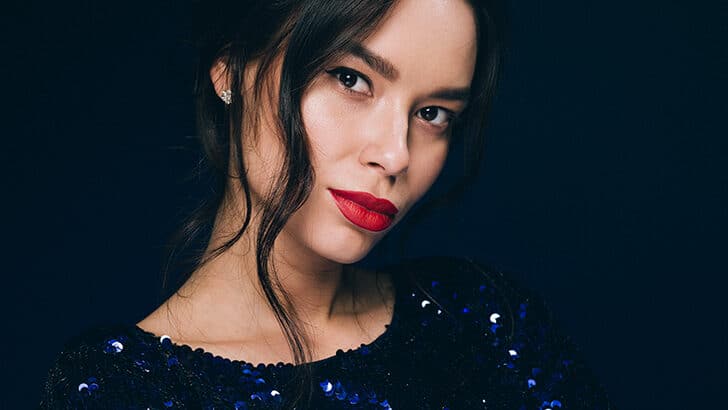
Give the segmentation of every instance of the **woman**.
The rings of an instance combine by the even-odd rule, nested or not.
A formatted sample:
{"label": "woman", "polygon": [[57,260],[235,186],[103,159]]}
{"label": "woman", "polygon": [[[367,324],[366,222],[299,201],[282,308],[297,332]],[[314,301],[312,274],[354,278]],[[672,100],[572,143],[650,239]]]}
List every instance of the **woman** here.
{"label": "woman", "polygon": [[354,266],[425,194],[441,172],[450,146],[461,138],[474,166],[481,151],[484,119],[493,90],[499,51],[494,6],[487,1],[441,0],[359,1],[253,1],[240,10],[222,9],[201,44],[201,74],[198,80],[198,127],[205,152],[220,176],[217,194],[185,228],[187,242],[205,230],[205,214],[213,215],[207,246],[187,280],[158,309],[136,324],[92,328],[68,343],[48,376],[41,408],[388,408],[487,409],[610,408],[606,399],[565,338],[555,330],[544,307],[501,275],[467,259],[425,258],[370,271]]}

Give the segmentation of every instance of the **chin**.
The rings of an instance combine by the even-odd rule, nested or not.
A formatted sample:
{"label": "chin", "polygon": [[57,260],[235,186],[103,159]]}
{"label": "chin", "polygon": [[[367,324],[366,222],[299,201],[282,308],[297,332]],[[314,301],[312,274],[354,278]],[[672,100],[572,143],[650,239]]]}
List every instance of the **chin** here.
{"label": "chin", "polygon": [[317,240],[313,248],[318,250],[318,254],[327,259],[342,264],[351,264],[359,261],[367,256],[374,246],[384,235],[382,234],[373,234],[369,232],[363,232],[351,227],[343,227],[328,235],[320,236]]}

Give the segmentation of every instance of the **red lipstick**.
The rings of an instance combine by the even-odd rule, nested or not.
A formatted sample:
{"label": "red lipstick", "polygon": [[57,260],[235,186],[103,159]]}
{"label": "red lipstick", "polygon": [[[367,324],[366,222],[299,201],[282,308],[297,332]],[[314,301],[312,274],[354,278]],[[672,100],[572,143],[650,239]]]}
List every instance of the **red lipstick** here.
{"label": "red lipstick", "polygon": [[329,189],[341,213],[352,223],[362,228],[373,231],[382,231],[391,225],[398,210],[396,206],[389,201],[385,199],[378,198],[366,192]]}

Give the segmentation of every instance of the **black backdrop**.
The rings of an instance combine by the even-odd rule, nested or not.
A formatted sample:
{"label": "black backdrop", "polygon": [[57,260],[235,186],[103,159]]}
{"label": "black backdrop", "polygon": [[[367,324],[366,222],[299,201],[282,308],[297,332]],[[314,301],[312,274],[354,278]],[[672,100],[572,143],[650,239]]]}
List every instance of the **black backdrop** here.
{"label": "black backdrop", "polygon": [[[585,354],[620,409],[664,409],[722,407],[726,367],[726,324],[724,302],[726,199],[727,41],[726,5],[651,0],[602,2],[569,0],[557,2],[512,2],[508,59],[489,134],[482,175],[460,203],[427,219],[407,243],[407,254],[471,255],[500,268],[514,272],[542,293]],[[205,188],[184,181],[197,157],[194,151],[191,95],[192,55],[185,42],[189,0],[161,2],[29,2],[4,5],[2,32],[3,75],[2,142],[4,226],[2,311],[7,322],[2,339],[2,409],[35,406],[47,368],[65,339],[92,324],[111,321],[138,321],[155,307],[165,241],[186,208]],[[386,255],[387,250],[377,249],[371,256]]]}

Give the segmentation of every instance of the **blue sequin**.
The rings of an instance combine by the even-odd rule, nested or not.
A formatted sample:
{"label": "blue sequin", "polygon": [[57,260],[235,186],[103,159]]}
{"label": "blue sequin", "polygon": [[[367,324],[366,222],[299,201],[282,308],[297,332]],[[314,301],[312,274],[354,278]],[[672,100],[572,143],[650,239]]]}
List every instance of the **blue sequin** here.
{"label": "blue sequin", "polygon": [[378,403],[377,396],[376,392],[372,391],[369,391],[367,394],[367,401],[370,403]]}
{"label": "blue sequin", "polygon": [[340,400],[342,400],[347,397],[346,396],[346,391],[341,382],[337,381],[334,386],[334,393],[336,398]]}
{"label": "blue sequin", "polygon": [[334,386],[333,385],[329,380],[325,380],[325,381],[320,383],[321,388],[322,387],[324,394],[328,397],[333,395]]}
{"label": "blue sequin", "polygon": [[[309,408],[398,408],[469,409],[502,408],[531,410],[562,409],[564,403],[577,403],[585,408],[603,410],[609,407],[601,388],[580,377],[583,367],[566,341],[550,324],[549,317],[536,298],[517,292],[510,293],[511,286],[500,284],[497,273],[486,279],[481,269],[445,269],[444,265],[427,264],[415,270],[424,275],[422,285],[430,284],[429,292],[409,282],[398,292],[392,324],[386,326],[386,332],[373,342],[351,350],[337,350],[336,355],[312,364],[313,373],[320,388],[315,391]],[[66,389],[65,398],[72,408],[122,408],[130,397],[141,400],[135,408],[146,408],[155,403],[178,407],[208,409],[231,408],[247,410],[255,408],[280,409],[294,396],[292,377],[299,375],[294,366],[282,362],[255,365],[214,355],[201,349],[173,343],[169,336],[157,336],[132,326],[106,329],[79,339],[81,344],[67,352],[59,362],[71,367],[56,369],[48,385]],[[133,395],[122,391],[122,386],[133,386]],[[68,375],[95,375],[85,380]],[[47,397],[64,397],[64,392],[54,392]],[[441,392],[458,392],[452,396]],[[424,380],[434,385],[421,385]]]}
{"label": "blue sequin", "polygon": [[355,393],[354,393],[349,396],[349,403],[352,404],[358,404],[359,402],[359,394]]}
{"label": "blue sequin", "polygon": [[167,335],[161,335],[159,339],[160,344],[166,347],[170,347],[172,345],[171,338]]}
{"label": "blue sequin", "polygon": [[523,303],[522,302],[519,306],[518,314],[520,319],[525,319],[526,315],[527,304]]}
{"label": "blue sequin", "polygon": [[174,366],[179,364],[179,361],[177,357],[176,356],[172,356],[167,359],[167,366],[169,367]]}
{"label": "blue sequin", "polygon": [[94,392],[98,390],[99,388],[96,377],[91,376],[86,379],[85,382],[80,383],[77,387],[78,392],[86,396],[90,396]]}
{"label": "blue sequin", "polygon": [[124,350],[124,345],[119,340],[115,339],[110,339],[105,342],[104,352],[107,353],[118,353]]}

